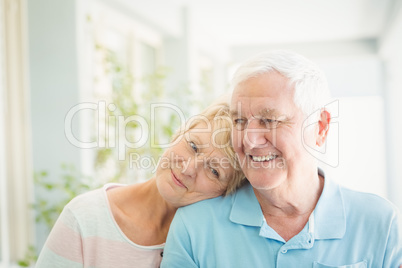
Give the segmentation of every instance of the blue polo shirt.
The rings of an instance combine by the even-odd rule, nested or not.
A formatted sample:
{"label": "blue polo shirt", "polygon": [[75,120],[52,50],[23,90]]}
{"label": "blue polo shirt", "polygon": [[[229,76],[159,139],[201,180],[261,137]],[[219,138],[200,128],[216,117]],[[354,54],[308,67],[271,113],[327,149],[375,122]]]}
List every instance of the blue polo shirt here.
{"label": "blue polo shirt", "polygon": [[247,184],[232,195],[203,201],[178,210],[171,225],[165,248],[162,267],[178,267],[182,268],[203,267],[213,268],[242,267],[342,267],[346,268],[369,267],[388,267],[397,268],[402,262],[402,220],[400,212],[388,201],[373,194],[363,193],[344,188],[326,177],[323,191],[314,211],[304,229],[297,235],[287,242],[274,231],[266,222],[251,185]]}

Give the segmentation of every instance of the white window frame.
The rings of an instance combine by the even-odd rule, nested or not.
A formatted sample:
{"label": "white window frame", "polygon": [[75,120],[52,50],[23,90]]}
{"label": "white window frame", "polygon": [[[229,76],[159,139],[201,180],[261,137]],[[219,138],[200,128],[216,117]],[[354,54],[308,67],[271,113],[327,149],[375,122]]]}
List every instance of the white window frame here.
{"label": "white window frame", "polygon": [[[86,53],[81,54],[84,68],[82,73],[87,75],[81,75],[81,79],[80,83],[83,85],[81,95],[81,101],[86,102],[98,103],[98,99],[94,90],[92,67],[93,69],[94,41],[93,36],[100,34],[96,31],[107,31],[112,29],[116,29],[116,33],[120,34],[129,40],[130,57],[126,60],[132,71],[133,77],[142,77],[140,57],[141,52],[139,44],[144,43],[156,49],[156,57],[158,65],[163,65],[163,41],[162,34],[154,30],[145,23],[136,20],[135,15],[131,16],[129,10],[122,11],[99,0],[94,0],[82,7],[81,19],[86,19],[88,15],[91,18],[89,24],[85,24],[84,28],[89,31],[92,39],[87,37],[83,38],[80,46],[86,47]],[[92,176],[96,173],[93,167],[93,150],[81,150],[81,163],[83,175]],[[91,140],[94,133],[87,129],[93,120],[90,116],[86,115],[81,120],[81,133],[84,140]],[[101,26],[96,24],[100,17],[106,18]],[[104,33],[100,32],[101,38]],[[107,99],[107,93],[104,98]],[[140,99],[140,94],[137,98]]]}

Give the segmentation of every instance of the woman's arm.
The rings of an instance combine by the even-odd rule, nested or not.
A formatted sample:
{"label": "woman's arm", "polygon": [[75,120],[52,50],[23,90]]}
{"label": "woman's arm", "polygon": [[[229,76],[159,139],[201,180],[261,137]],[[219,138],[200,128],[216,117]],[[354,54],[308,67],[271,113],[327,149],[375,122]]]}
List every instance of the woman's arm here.
{"label": "woman's arm", "polygon": [[36,264],[36,268],[52,268],[56,267],[65,268],[80,268],[84,266],[82,240],[79,225],[75,217],[73,212],[69,209],[67,205],[56,222],[40,254]]}

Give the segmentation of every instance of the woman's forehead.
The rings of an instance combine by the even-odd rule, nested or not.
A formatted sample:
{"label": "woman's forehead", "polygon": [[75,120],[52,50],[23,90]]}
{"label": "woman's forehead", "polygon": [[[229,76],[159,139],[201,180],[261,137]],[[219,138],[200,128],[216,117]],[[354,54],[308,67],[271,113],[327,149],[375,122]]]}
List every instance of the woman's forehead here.
{"label": "woman's forehead", "polygon": [[210,144],[214,147],[221,149],[225,146],[230,146],[231,120],[228,116],[228,124],[218,124],[215,122],[208,125],[204,123],[198,124],[193,128],[189,129],[185,134],[187,140],[195,139],[199,142],[203,144]]}
{"label": "woman's forehead", "polygon": [[220,141],[217,137],[219,133],[215,135],[212,134],[213,131],[209,131],[200,129],[199,131],[193,131],[197,129],[192,129],[192,131],[189,131],[185,133],[184,138],[185,138],[187,142],[194,142],[199,150],[206,154],[206,153],[211,154],[223,154],[221,150],[223,146]]}

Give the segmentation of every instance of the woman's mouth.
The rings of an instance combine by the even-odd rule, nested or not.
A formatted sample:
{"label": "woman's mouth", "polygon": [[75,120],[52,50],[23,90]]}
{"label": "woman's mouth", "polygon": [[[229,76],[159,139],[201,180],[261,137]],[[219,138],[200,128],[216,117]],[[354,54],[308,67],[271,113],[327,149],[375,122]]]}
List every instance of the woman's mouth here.
{"label": "woman's mouth", "polygon": [[172,179],[174,183],[180,187],[185,188],[187,188],[176,176],[172,170],[171,171]]}

